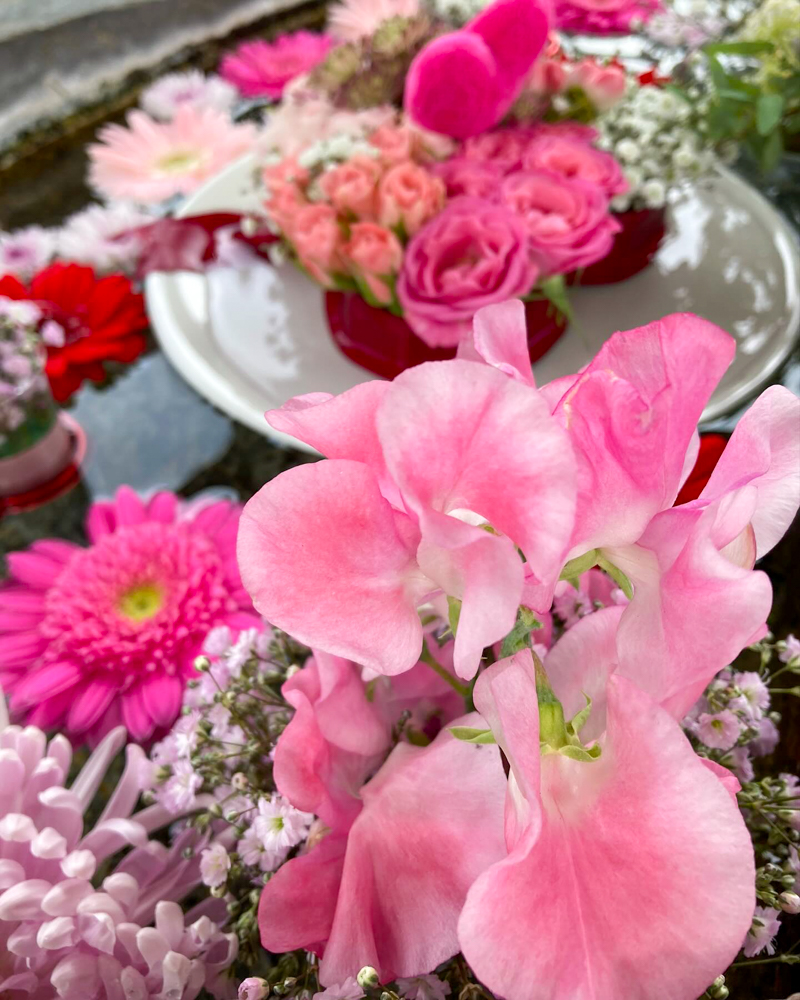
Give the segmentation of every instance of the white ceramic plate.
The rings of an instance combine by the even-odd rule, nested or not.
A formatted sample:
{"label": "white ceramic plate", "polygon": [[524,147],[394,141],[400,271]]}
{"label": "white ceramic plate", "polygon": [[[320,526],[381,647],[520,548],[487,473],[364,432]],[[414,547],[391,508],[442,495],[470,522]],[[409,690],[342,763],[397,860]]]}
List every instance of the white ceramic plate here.
{"label": "white ceramic plate", "polygon": [[[737,355],[702,416],[714,420],[747,401],[772,377],[789,354],[800,330],[800,257],[793,230],[755,189],[727,171],[707,185],[682,191],[673,203],[671,230],[650,267],[625,283],[571,290],[576,322],[534,369],[539,384],[580,369],[614,331],[638,327],[673,312],[692,311],[718,324],[738,339]],[[147,304],[153,327],[168,358],[196,390],[230,416],[283,444],[310,449],[268,427],[262,413],[295,395],[315,391],[340,392],[372,376],[339,353],[326,329],[322,290],[290,265],[276,268],[260,262],[243,271],[217,267],[205,276],[187,273],[153,274],[146,281]],[[183,205],[182,216],[219,211],[253,211],[259,207],[254,162],[247,156],[213,179]]]}

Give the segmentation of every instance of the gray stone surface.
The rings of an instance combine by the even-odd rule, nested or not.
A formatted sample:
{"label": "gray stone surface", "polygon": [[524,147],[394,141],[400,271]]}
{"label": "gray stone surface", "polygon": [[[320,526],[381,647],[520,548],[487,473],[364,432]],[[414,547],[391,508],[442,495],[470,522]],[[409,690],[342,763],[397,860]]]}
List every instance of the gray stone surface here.
{"label": "gray stone surface", "polygon": [[[19,0],[0,0],[0,151],[11,144],[21,132],[63,116],[84,105],[95,103],[121,84],[132,72],[160,65],[181,53],[210,39],[219,38],[275,12],[301,5],[297,0],[107,0],[43,0]],[[37,30],[37,22],[47,26]]]}

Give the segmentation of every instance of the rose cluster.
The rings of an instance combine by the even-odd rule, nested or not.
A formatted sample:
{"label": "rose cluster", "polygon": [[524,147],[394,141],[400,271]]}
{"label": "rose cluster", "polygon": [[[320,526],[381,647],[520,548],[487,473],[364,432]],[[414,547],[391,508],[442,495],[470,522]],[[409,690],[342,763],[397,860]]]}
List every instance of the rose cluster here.
{"label": "rose cluster", "polygon": [[[512,302],[481,311],[460,359],[416,366],[393,381],[361,385],[339,396],[302,397],[267,415],[272,427],[310,443],[329,458],[278,475],[244,508],[238,539],[242,579],[261,614],[316,650],[314,660],[290,678],[297,711],[275,746],[276,788],[294,807],[320,816],[326,830],[276,871],[260,895],[261,942],[273,954],[306,948],[320,955],[319,982],[335,992],[370,967],[377,983],[425,975],[459,953],[491,993],[523,1000],[565,1000],[592,990],[599,1000],[623,997],[634,980],[643,999],[695,1000],[726,969],[752,931],[758,882],[753,845],[735,799],[737,776],[684,736],[680,723],[715,676],[747,646],[765,636],[772,589],[754,563],[779,540],[800,505],[800,402],[782,387],[768,389],[743,417],[698,499],[674,505],[698,452],[696,421],[733,355],[733,339],[705,321],[685,314],[614,336],[583,371],[537,389],[527,362],[522,305]],[[464,695],[463,714],[413,741],[383,743],[380,756],[367,763],[379,683],[394,685],[431,658],[430,621],[446,619],[453,634],[451,687]],[[707,739],[731,720],[702,718],[730,710],[743,740],[747,720],[764,720],[764,693],[754,677],[722,678],[730,693],[710,689],[697,721]],[[639,903],[644,884],[654,903],[643,923]],[[772,915],[755,911],[759,927]]]}
{"label": "rose cluster", "polygon": [[593,147],[593,130],[572,124],[496,129],[467,140],[446,158],[436,159],[425,137],[406,124],[384,125],[360,140],[347,136],[328,138],[295,157],[285,157],[264,170],[269,216],[288,241],[301,266],[326,288],[355,287],[370,303],[401,311],[415,333],[431,346],[455,347],[468,333],[472,315],[482,307],[514,296],[528,296],[539,282],[586,267],[608,254],[619,227],[610,213],[609,201],[627,189],[622,171],[612,156]]}

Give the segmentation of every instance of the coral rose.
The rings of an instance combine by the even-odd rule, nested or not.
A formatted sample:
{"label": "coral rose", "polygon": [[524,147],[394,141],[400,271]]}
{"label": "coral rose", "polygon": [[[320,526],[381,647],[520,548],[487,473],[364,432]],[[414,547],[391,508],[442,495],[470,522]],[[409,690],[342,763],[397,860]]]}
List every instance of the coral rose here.
{"label": "coral rose", "polygon": [[408,245],[397,286],[397,293],[406,318],[416,334],[431,346],[456,346],[469,331],[474,313],[483,306],[528,294],[539,276],[539,269],[529,253],[527,232],[524,222],[507,207],[476,198],[463,197],[455,199],[421,229]]}
{"label": "coral rose", "polygon": [[391,283],[386,280],[394,277],[401,266],[403,255],[403,250],[397,238],[390,230],[374,223],[363,222],[352,225],[349,241],[342,247],[342,255],[349,270],[357,280],[362,281],[381,305],[390,304],[393,296]]}
{"label": "coral rose", "polygon": [[584,59],[574,66],[567,80],[566,87],[578,87],[582,89],[598,111],[606,111],[619,102],[625,93],[627,85],[626,71],[622,65],[615,63],[606,66],[602,66],[592,59]]}
{"label": "coral rose", "polygon": [[384,164],[391,165],[402,163],[411,159],[415,144],[415,137],[411,130],[405,127],[387,125],[378,129],[369,136],[368,142],[379,150],[381,155],[381,160]]}
{"label": "coral rose", "polygon": [[609,213],[608,200],[599,187],[587,181],[563,178],[545,171],[520,171],[504,179],[501,191],[503,201],[523,219],[528,230],[531,249],[544,274],[549,275],[564,273],[585,267],[603,258],[611,248],[614,236],[621,228]]}
{"label": "coral rose", "polygon": [[325,195],[339,212],[353,214],[357,219],[374,221],[376,217],[377,203],[377,184],[382,172],[379,164],[372,158],[358,154],[339,166],[328,171],[321,176],[319,183]]}
{"label": "coral rose", "polygon": [[445,200],[445,186],[443,181],[424,168],[408,161],[391,168],[380,180],[378,190],[378,220],[382,225],[390,227],[401,225],[408,236],[413,236],[425,222],[441,210]]}
{"label": "coral rose", "polygon": [[328,287],[333,285],[332,271],[340,266],[339,253],[342,240],[336,212],[329,204],[310,204],[299,209],[292,218],[287,233],[288,237],[296,249],[300,262],[315,280]]}
{"label": "coral rose", "polygon": [[492,163],[504,174],[519,168],[522,164],[524,154],[530,142],[532,131],[524,126],[491,130],[466,140],[463,146],[462,154],[466,159]]}

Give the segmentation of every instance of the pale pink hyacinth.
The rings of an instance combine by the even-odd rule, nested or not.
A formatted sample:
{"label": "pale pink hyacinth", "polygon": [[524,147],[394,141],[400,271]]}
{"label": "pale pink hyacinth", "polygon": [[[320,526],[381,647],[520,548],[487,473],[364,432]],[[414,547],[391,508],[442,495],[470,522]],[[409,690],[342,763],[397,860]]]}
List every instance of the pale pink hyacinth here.
{"label": "pale pink hyacinth", "polygon": [[25,283],[49,263],[56,249],[56,232],[34,225],[11,232],[0,232],[0,277],[11,274]]}
{"label": "pale pink hyacinth", "polygon": [[341,0],[328,8],[328,27],[332,34],[340,41],[353,41],[372,35],[382,22],[394,17],[415,17],[420,11],[420,0]]}
{"label": "pale pink hyacinth", "polygon": [[196,69],[183,72],[171,73],[161,77],[143,91],[140,100],[141,107],[153,117],[163,121],[171,121],[181,107],[191,107],[197,110],[209,109],[228,114],[239,96],[236,87],[215,74],[206,75]]}
{"label": "pale pink hyacinth", "polygon": [[162,492],[144,500],[128,487],[121,487],[113,501],[93,503],[86,520],[90,548],[59,540],[36,541],[28,550],[8,554],[9,579],[0,587],[0,681],[10,694],[12,710],[34,724],[62,729],[72,740],[93,742],[122,721],[136,741],[144,741],[174,722],[179,712],[187,679],[194,674],[194,661],[211,626],[227,624],[237,629],[260,625],[240,579],[234,555],[240,507],[233,502],[206,497],[183,503],[174,493]]}
{"label": "pale pink hyacinth", "polygon": [[281,35],[273,42],[259,40],[243,43],[233,52],[224,57],[219,68],[220,75],[239,90],[245,97],[261,97],[280,98],[287,84],[311,70],[326,56],[332,45],[332,40],[328,35],[306,31],[298,31]]}
{"label": "pale pink hyacinth", "polygon": [[[124,772],[94,827],[84,830],[84,817],[113,759],[127,741],[124,729],[115,729],[105,737],[68,789],[65,785],[71,762],[71,747],[61,734],[49,741],[41,730],[0,724],[0,769],[3,778],[0,799],[0,994],[37,1000],[116,1000],[123,995],[141,1000],[193,1000],[203,986],[219,999],[232,995],[224,974],[237,955],[236,935],[223,935],[208,914],[224,916],[225,908],[206,903],[185,914],[178,904],[198,883],[198,865],[192,849],[198,845],[198,835],[190,829],[178,835],[170,848],[148,836],[174,818],[158,805],[130,814],[138,796],[138,770],[145,756],[139,746],[128,744]],[[97,886],[92,881],[97,871],[123,848],[132,847]]]}
{"label": "pale pink hyacinth", "polygon": [[58,254],[61,258],[90,266],[100,273],[120,271],[133,273],[142,245],[133,230],[153,222],[154,217],[130,204],[118,202],[107,205],[92,205],[71,216],[57,233]]}
{"label": "pale pink hyacinth", "polygon": [[89,178],[92,186],[104,197],[146,204],[156,204],[176,195],[187,195],[225,166],[252,148],[257,134],[255,126],[250,123],[233,124],[226,115],[213,109],[201,109],[185,106],[178,109],[172,122],[158,122],[139,109],[128,113],[125,126],[114,124],[104,126],[98,133],[99,142],[88,145],[90,163]]}

